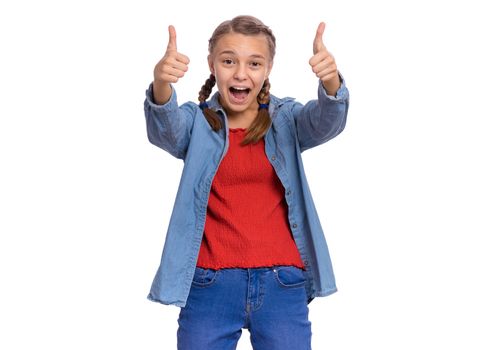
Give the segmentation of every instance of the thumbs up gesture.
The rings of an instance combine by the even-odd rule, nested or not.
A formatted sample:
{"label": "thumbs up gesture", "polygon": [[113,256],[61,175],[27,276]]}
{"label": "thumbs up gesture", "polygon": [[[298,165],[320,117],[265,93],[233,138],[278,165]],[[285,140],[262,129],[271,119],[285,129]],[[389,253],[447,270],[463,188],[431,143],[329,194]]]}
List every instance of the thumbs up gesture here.
{"label": "thumbs up gesture", "polygon": [[328,95],[335,96],[336,93],[340,86],[340,80],[335,61],[333,55],[328,52],[323,41],[323,35],[325,28],[325,23],[321,22],[318,27],[313,43],[313,55],[309,62],[312,68],[312,70],[321,81]]}
{"label": "thumbs up gesture", "polygon": [[182,54],[177,51],[176,32],[174,26],[169,26],[168,30],[169,32],[169,40],[165,54],[155,67],[154,72],[154,81],[161,83],[176,83],[179,79],[183,77],[185,73],[188,69],[188,65],[190,61],[188,57]]}
{"label": "thumbs up gesture", "polygon": [[188,69],[188,65],[190,61],[188,57],[182,54],[177,51],[176,32],[174,26],[169,26],[168,29],[169,35],[169,39],[166,51],[163,57],[156,65],[154,69],[153,94],[154,101],[158,104],[164,104],[170,99],[172,91],[170,83],[175,83],[184,76]]}

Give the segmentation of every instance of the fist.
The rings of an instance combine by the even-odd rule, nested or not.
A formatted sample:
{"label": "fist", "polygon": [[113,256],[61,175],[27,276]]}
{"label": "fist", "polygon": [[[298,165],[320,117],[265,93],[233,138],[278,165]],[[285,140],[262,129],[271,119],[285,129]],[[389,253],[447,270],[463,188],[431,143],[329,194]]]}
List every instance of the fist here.
{"label": "fist", "polygon": [[312,68],[312,70],[321,81],[328,94],[334,96],[340,86],[340,80],[335,60],[332,54],[328,52],[323,41],[323,35],[325,28],[325,23],[321,22],[318,27],[313,43],[313,55],[309,62]]}
{"label": "fist", "polygon": [[168,27],[169,39],[166,51],[162,59],[157,64],[154,69],[154,81],[164,83],[175,83],[184,76],[188,69],[188,65],[190,61],[188,57],[182,54],[177,51],[176,34],[175,28],[171,25]]}

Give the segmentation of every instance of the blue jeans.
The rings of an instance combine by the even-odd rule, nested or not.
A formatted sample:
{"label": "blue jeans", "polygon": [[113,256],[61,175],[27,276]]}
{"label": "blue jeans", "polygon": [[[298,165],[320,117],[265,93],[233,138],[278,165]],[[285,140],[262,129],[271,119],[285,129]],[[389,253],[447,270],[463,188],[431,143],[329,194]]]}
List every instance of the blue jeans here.
{"label": "blue jeans", "polygon": [[254,350],[311,350],[311,324],[308,318],[308,307],[303,270],[292,266],[276,266],[272,267],[245,269],[239,268],[214,270],[197,267],[195,273],[186,306],[181,309],[178,321],[177,341],[179,350],[235,350],[243,328],[249,329],[251,343]]}

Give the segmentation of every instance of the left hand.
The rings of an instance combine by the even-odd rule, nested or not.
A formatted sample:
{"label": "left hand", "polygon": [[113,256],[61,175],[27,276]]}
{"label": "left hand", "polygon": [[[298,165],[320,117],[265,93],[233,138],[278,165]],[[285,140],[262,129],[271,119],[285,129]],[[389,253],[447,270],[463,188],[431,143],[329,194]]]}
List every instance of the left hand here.
{"label": "left hand", "polygon": [[328,95],[335,96],[337,91],[340,87],[340,80],[335,60],[332,54],[328,52],[323,42],[323,35],[325,28],[325,23],[321,22],[318,27],[313,44],[313,57],[309,60],[309,64],[312,66],[312,70],[321,81]]}

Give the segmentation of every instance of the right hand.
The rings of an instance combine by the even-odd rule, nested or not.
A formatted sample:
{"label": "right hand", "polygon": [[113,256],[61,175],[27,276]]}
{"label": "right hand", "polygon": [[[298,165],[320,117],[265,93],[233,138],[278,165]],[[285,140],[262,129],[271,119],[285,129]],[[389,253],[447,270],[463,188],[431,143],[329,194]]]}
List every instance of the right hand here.
{"label": "right hand", "polygon": [[313,52],[314,56],[310,59],[310,65],[312,66],[312,70],[321,81],[328,95],[335,96],[337,91],[340,87],[340,80],[335,59],[331,53],[327,49],[323,41],[323,36],[325,29],[325,23],[321,22],[318,27],[313,44]]}
{"label": "right hand", "polygon": [[165,84],[175,83],[184,76],[188,69],[188,65],[190,61],[188,57],[182,54],[177,51],[176,34],[175,28],[171,25],[168,27],[169,39],[166,51],[164,56],[157,64],[154,69],[154,83]]}

